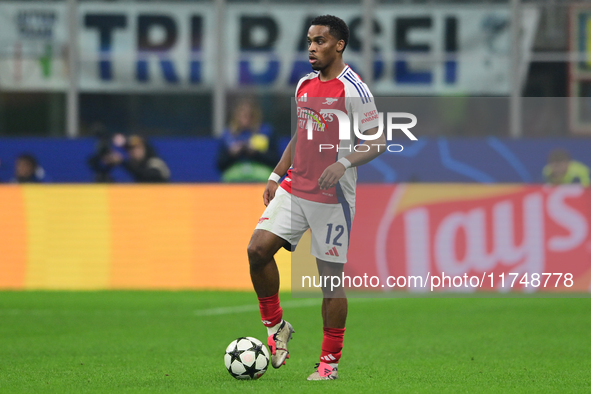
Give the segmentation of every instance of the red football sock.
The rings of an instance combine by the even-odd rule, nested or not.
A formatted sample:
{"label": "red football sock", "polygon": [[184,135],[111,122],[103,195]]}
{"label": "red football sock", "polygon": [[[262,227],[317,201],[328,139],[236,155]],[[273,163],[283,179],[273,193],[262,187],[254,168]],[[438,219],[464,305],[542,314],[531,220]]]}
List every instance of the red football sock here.
{"label": "red football sock", "polygon": [[322,350],[320,358],[321,362],[330,363],[338,363],[341,356],[341,351],[343,347],[343,342],[344,338],[345,328],[330,328],[324,327],[323,329],[324,333],[322,345]]}
{"label": "red football sock", "polygon": [[282,309],[280,306],[280,302],[279,298],[278,293],[274,295],[267,297],[258,297],[262,321],[266,327],[272,327],[276,325],[281,322],[282,316]]}

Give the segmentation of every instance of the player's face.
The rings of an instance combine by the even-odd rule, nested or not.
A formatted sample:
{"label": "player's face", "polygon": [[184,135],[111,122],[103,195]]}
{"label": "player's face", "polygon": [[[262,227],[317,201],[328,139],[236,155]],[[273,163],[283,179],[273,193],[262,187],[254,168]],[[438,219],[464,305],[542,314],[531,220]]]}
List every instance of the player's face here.
{"label": "player's face", "polygon": [[342,51],[344,44],[344,40],[338,40],[329,33],[329,26],[313,25],[309,28],[307,40],[308,39],[309,62],[314,70],[320,71],[331,65],[334,60],[340,55],[339,51]]}

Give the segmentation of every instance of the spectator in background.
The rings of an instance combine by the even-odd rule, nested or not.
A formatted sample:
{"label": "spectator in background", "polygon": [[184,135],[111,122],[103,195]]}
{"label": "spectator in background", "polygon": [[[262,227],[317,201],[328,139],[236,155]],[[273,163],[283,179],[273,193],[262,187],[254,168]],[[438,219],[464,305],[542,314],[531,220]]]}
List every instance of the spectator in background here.
{"label": "spectator in background", "polygon": [[564,184],[579,183],[586,187],[590,185],[590,169],[585,164],[571,159],[569,153],[563,149],[555,149],[549,153],[548,163],[543,169],[543,174],[545,181],[553,185]]}
{"label": "spectator in background", "polygon": [[45,181],[45,172],[43,168],[39,165],[37,160],[32,154],[26,153],[22,153],[16,158],[15,163],[15,170],[13,182],[18,183],[41,183]]}
{"label": "spectator in background", "polygon": [[228,128],[224,130],[220,143],[217,162],[218,168],[222,173],[222,181],[227,182],[266,182],[279,158],[271,126],[262,122],[261,108],[253,100],[242,100],[235,108]]}
{"label": "spectator in background", "polygon": [[[96,182],[104,183],[113,182],[111,171],[114,167],[114,164],[110,164],[110,156],[116,148],[113,143],[111,134],[107,130],[102,123],[96,123],[91,126],[91,133],[96,137],[96,141],[94,154],[89,157],[87,162],[95,177]],[[123,144],[125,140],[121,143]]]}
{"label": "spectator in background", "polygon": [[168,182],[170,179],[170,170],[164,161],[156,155],[155,150],[141,137],[137,135],[130,136],[127,140],[121,135],[116,135],[113,139],[116,145],[122,144],[125,148],[126,155],[121,154],[118,150],[113,150],[102,159],[103,163],[107,166],[113,166],[122,165],[130,174],[136,182],[143,183],[155,183]]}

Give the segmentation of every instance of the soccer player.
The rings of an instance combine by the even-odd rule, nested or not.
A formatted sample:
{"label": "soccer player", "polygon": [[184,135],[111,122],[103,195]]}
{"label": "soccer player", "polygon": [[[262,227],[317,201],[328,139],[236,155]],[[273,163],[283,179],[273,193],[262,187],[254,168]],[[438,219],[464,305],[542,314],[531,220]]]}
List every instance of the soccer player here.
{"label": "soccer player", "polygon": [[[314,18],[308,31],[309,59],[313,71],[300,80],[296,89],[298,116],[298,128],[270,177],[263,195],[266,208],[252,236],[248,248],[251,279],[258,298],[262,320],[268,331],[268,344],[271,350],[271,361],[274,368],[279,368],[289,356],[287,346],[294,330],[291,324],[283,319],[283,313],[278,296],[280,275],[273,255],[282,247],[294,250],[303,233],[309,228],[312,235],[311,254],[316,257],[318,270],[321,276],[341,276],[347,253],[354,210],[356,167],[370,161],[384,151],[386,140],[382,133],[378,138],[378,116],[373,97],[367,87],[342,59],[349,39],[349,30],[344,21],[334,16],[326,15]],[[338,363],[341,356],[347,313],[347,300],[343,287],[332,290],[323,286],[322,314],[324,331],[319,364],[307,380],[330,380],[338,378]],[[351,132],[349,140],[339,140],[339,123],[334,116],[321,114],[322,109],[343,111],[350,120]],[[354,113],[358,114],[359,131],[372,140],[361,144],[367,146],[352,150]],[[308,139],[308,122],[312,122],[313,139]],[[332,145],[333,149],[320,149],[320,143],[326,148]],[[280,186],[279,179],[287,174]]]}

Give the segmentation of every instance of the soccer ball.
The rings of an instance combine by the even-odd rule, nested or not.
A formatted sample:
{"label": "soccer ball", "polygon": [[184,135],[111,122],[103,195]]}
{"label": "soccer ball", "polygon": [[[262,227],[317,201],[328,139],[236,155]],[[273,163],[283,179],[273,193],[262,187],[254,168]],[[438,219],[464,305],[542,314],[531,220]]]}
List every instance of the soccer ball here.
{"label": "soccer ball", "polygon": [[265,345],[257,339],[252,337],[241,337],[231,342],[227,348],[224,357],[225,365],[228,371],[234,378],[243,380],[258,379],[265,373],[269,363],[269,354]]}

